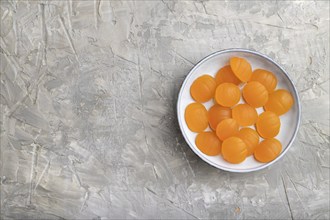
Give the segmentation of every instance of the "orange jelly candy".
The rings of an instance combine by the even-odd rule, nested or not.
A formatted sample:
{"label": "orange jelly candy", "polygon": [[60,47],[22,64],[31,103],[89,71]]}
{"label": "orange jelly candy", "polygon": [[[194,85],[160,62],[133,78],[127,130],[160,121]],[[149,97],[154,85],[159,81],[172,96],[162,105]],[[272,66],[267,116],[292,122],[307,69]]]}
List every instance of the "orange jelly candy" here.
{"label": "orange jelly candy", "polygon": [[269,95],[269,99],[265,106],[264,107],[266,111],[271,111],[277,114],[278,115],[282,115],[289,111],[292,106],[294,101],[292,96],[287,90],[281,89],[280,90],[276,90],[276,91]]}
{"label": "orange jelly candy", "polygon": [[276,136],[279,133],[280,129],[280,125],[281,125],[279,117],[274,113],[270,111],[266,111],[259,115],[259,116],[257,120],[256,127],[258,132],[261,137],[266,138],[272,138]]}
{"label": "orange jelly candy", "polygon": [[233,72],[237,77],[240,81],[245,82],[249,81],[251,77],[252,73],[252,68],[248,61],[242,58],[236,57],[232,57],[230,60],[230,66]]}
{"label": "orange jelly candy", "polygon": [[268,99],[268,92],[266,88],[261,83],[254,81],[250,81],[252,82],[247,83],[243,89],[242,93],[245,100],[248,104],[255,108],[261,107],[265,105],[267,103]]}
{"label": "orange jelly candy", "polygon": [[268,93],[272,93],[276,87],[277,85],[277,79],[275,75],[273,73],[263,69],[256,69],[253,73],[250,81],[257,81],[264,85],[268,92]]}
{"label": "orange jelly candy", "polygon": [[225,160],[231,163],[237,164],[243,162],[246,158],[248,151],[245,143],[244,142],[244,141],[237,137],[231,137],[222,142],[222,155]]}
{"label": "orange jelly candy", "polygon": [[189,129],[194,132],[201,132],[205,130],[207,128],[208,124],[208,113],[206,109],[203,104],[197,103],[192,103],[187,106],[185,110],[185,120]]}
{"label": "orange jelly candy", "polygon": [[247,156],[249,156],[253,154],[254,153],[254,149],[258,146],[259,142],[259,136],[257,132],[253,129],[249,128],[242,128],[236,136],[243,140],[246,145],[247,149]]}
{"label": "orange jelly candy", "polygon": [[232,114],[232,110],[230,108],[219,106],[221,105],[214,105],[209,109],[208,114],[209,123],[210,127],[214,130],[216,130],[217,125],[223,120],[229,118],[231,118]]}
{"label": "orange jelly candy", "polygon": [[216,133],[220,140],[222,140],[222,141],[228,138],[237,134],[239,130],[239,124],[233,119],[225,119],[219,123],[216,128]]}
{"label": "orange jelly candy", "polygon": [[279,155],[282,150],[282,147],[281,142],[274,138],[270,138],[272,139],[267,139],[263,141],[255,148],[254,155],[255,159],[259,161],[260,162],[265,163],[269,162],[273,160]]}
{"label": "orange jelly candy", "polygon": [[232,109],[232,117],[237,121],[239,125],[244,126],[248,126],[253,125],[256,123],[258,116],[256,109],[247,104],[239,104]]}
{"label": "orange jelly candy", "polygon": [[233,106],[239,102],[241,94],[240,95],[240,90],[237,85],[230,83],[222,83],[216,88],[215,95],[215,101],[219,104],[226,107],[230,107]]}
{"label": "orange jelly candy", "polygon": [[200,151],[201,151],[205,154],[210,156],[214,156],[220,154],[221,150],[221,142],[218,138],[214,132],[203,132],[198,134],[195,140],[196,145]]}
{"label": "orange jelly candy", "polygon": [[235,75],[232,70],[230,66],[231,65],[226,65],[228,66],[225,66],[218,71],[215,77],[215,78],[217,85],[220,85],[222,83],[232,83],[236,85],[239,85],[241,82]]}
{"label": "orange jelly candy", "polygon": [[208,75],[203,75],[195,80],[192,84],[190,88],[190,93],[193,99],[198,102],[205,102],[211,99],[214,95],[214,94],[216,87],[216,83],[214,78]]}

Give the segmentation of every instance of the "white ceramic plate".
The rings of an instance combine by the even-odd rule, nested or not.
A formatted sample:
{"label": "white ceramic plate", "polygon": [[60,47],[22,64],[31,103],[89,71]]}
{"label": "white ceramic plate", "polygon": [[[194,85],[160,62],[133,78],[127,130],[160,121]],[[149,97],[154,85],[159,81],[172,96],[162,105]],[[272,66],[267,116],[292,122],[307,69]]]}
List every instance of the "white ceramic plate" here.
{"label": "white ceramic plate", "polygon": [[[196,64],[191,70],[184,81],[179,94],[177,105],[177,112],[180,129],[186,141],[193,151],[202,159],[209,164],[220,169],[233,172],[247,172],[256,171],[267,167],[279,160],[288,150],[292,144],[297,133],[300,122],[300,117],[301,111],[299,98],[295,87],[287,72],[274,61],[270,58],[258,52],[245,49],[228,49],[222,51],[216,52],[206,57]],[[235,56],[245,58],[252,65],[252,69],[262,68],[272,72],[276,75],[278,82],[276,89],[285,89],[291,92],[291,93],[294,98],[294,104],[290,111],[280,117],[281,123],[280,133],[276,137],[282,144],[282,152],[276,159],[268,163],[261,163],[255,160],[253,156],[249,156],[245,161],[239,164],[232,164],[225,161],[220,155],[216,156],[208,156],[202,153],[195,145],[195,139],[198,134],[189,130],[186,124],[184,116],[186,106],[194,101],[190,95],[190,88],[195,79],[202,75],[207,74],[214,77],[219,69],[224,66],[229,64],[229,59]],[[208,109],[214,104],[213,100],[202,104]],[[264,111],[261,107],[257,109],[259,114]]]}

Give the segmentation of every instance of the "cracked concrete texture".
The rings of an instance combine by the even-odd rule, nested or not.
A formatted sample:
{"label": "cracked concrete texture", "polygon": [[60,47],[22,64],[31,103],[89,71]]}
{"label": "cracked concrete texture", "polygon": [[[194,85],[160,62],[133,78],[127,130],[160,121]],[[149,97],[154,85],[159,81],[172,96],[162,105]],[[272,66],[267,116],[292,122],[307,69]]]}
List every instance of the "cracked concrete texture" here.
{"label": "cracked concrete texture", "polygon": [[[135,218],[140,219],[155,218],[172,219],[329,219],[329,1],[270,2],[253,1],[108,1],[104,0],[86,1],[14,1],[1,1],[1,162],[1,219],[110,219]],[[218,170],[206,164],[191,151],[181,135],[177,123],[175,108],[179,88],[190,68],[203,57],[215,51],[234,47],[250,48],[269,55],[281,64],[290,74],[300,93],[302,104],[302,123],[295,143],[283,159],[269,168],[261,171],[245,174],[235,174]]]}

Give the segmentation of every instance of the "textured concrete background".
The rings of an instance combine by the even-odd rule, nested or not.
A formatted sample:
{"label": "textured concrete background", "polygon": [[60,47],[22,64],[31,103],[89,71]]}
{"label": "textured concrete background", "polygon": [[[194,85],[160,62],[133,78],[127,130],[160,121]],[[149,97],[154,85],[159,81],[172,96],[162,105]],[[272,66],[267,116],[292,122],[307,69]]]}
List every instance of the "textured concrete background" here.
{"label": "textured concrete background", "polygon": [[[2,1],[1,9],[1,218],[84,219],[133,218],[220,219],[329,219],[329,1],[274,2],[206,1],[108,1],[104,0],[86,1]],[[282,64],[291,75],[300,93],[303,110],[301,129],[293,146],[283,159],[271,167],[262,171],[246,174],[236,174],[220,171],[206,164],[192,152],[181,136],[176,117],[175,106],[180,85],[193,64],[211,52],[232,47],[250,48],[269,55]]]}

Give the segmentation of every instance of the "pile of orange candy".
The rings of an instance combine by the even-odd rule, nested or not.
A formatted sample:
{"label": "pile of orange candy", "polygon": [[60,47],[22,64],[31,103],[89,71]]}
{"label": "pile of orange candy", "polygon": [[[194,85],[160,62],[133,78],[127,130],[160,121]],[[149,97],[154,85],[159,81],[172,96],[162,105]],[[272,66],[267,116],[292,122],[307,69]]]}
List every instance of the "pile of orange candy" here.
{"label": "pile of orange candy", "polygon": [[[279,155],[282,150],[281,142],[274,138],[279,134],[281,123],[279,117],[289,111],[294,102],[293,98],[289,91],[282,89],[275,90],[277,85],[277,78],[273,73],[263,69],[257,69],[252,72],[252,68],[248,61],[242,58],[236,57],[230,59],[229,65],[225,66],[218,71],[215,78],[209,75],[203,75],[196,79],[191,86],[190,93],[195,102],[188,105],[185,110],[185,120],[189,129],[198,134],[195,140],[196,145],[200,151],[207,155],[212,156],[221,155],[226,161],[236,164],[243,162],[249,156],[254,155],[255,159],[260,162],[265,163],[272,161]],[[202,103],[209,101],[212,99],[216,102],[208,111]],[[264,107],[264,112],[258,115],[256,108]],[[238,104],[241,99],[241,92],[245,103],[243,104]],[[210,125],[211,131],[205,131]],[[260,143],[260,136],[263,140]]]}

